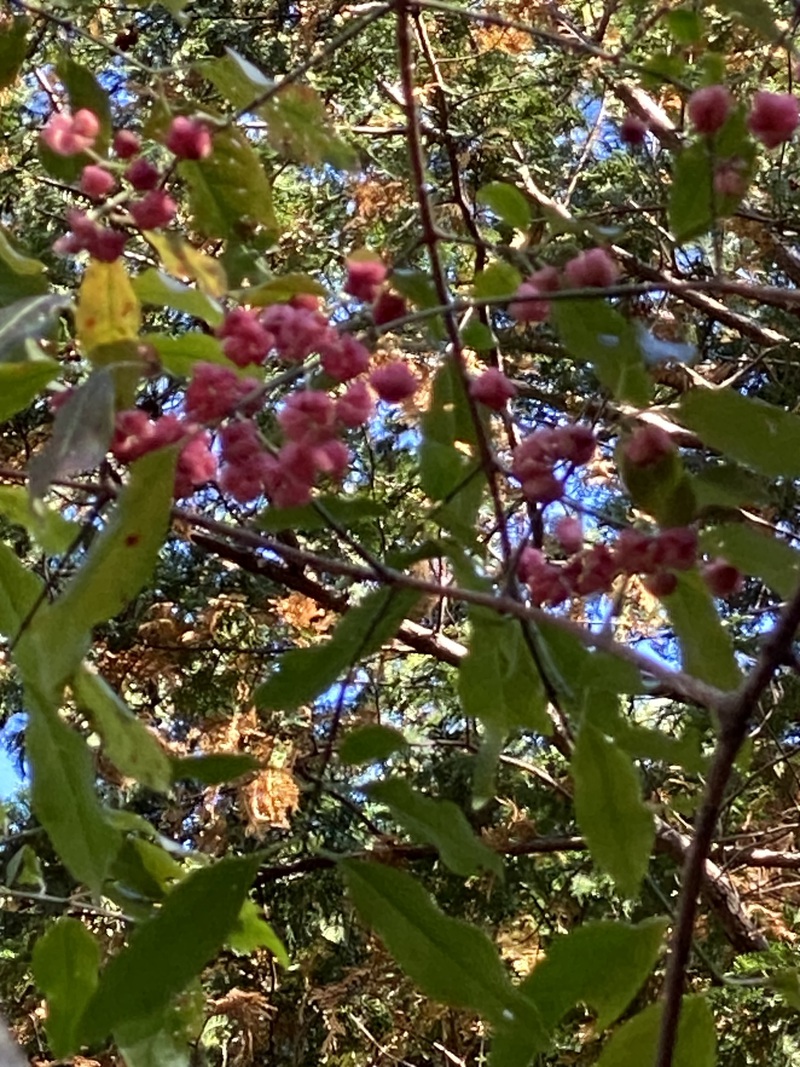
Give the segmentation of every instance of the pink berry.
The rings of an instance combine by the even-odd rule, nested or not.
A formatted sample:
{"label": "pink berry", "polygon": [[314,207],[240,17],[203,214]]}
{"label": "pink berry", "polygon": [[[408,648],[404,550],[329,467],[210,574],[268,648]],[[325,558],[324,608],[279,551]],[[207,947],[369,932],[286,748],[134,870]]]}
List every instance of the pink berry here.
{"label": "pink berry", "polygon": [[702,569],[702,575],[710,591],[714,597],[723,598],[740,592],[744,584],[743,574],[735,567],[723,559],[716,559],[706,564]]}
{"label": "pink berry", "polygon": [[764,90],[756,93],[752,109],[747,120],[748,127],[755,137],[768,148],[774,148],[789,140],[800,122],[800,103],[796,97],[789,93],[771,93]]}
{"label": "pink berry", "polygon": [[620,271],[617,262],[609,252],[600,247],[595,247],[579,254],[566,263],[563,275],[571,288],[606,288],[612,286],[618,280]]}
{"label": "pink berry", "polygon": [[671,595],[677,587],[677,577],[669,571],[658,571],[642,579],[642,583],[647,590],[652,595],[659,598]]}
{"label": "pink berry", "polygon": [[622,143],[632,147],[639,147],[645,143],[648,127],[646,123],[634,114],[628,113],[623,120],[620,126],[619,136]]}
{"label": "pink berry", "polygon": [[564,551],[570,555],[579,551],[583,545],[583,530],[581,522],[576,516],[563,516],[556,524],[554,531],[555,537]]}
{"label": "pink berry", "polygon": [[84,167],[81,176],[80,185],[81,191],[94,200],[101,200],[110,194],[116,186],[116,179],[109,171],[100,166],[92,164]]}
{"label": "pink berry", "polygon": [[308,293],[296,293],[289,299],[289,305],[294,308],[303,309],[314,312],[319,310],[320,298],[314,294]]}
{"label": "pink berry", "polygon": [[201,121],[184,116],[176,116],[172,122],[165,141],[166,147],[179,159],[196,161],[205,159],[210,155],[213,149],[212,135],[208,126]]}
{"label": "pink berry", "polygon": [[410,370],[404,362],[398,360],[386,364],[373,370],[370,376],[370,383],[378,395],[380,399],[390,403],[399,403],[412,397],[420,386],[420,381]]}
{"label": "pink berry", "polygon": [[306,389],[292,394],[278,415],[278,422],[287,438],[308,445],[321,444],[333,437],[335,433],[336,415],[334,402],[327,393],[317,390]]}
{"label": "pink berry", "polygon": [[580,561],[580,569],[574,582],[574,589],[577,594],[584,596],[607,593],[611,588],[614,580],[620,572],[617,562],[611,550],[605,544],[596,544],[584,552],[578,557]]}
{"label": "pink berry", "polygon": [[281,358],[294,362],[300,362],[313,352],[322,351],[324,347],[336,342],[336,334],[321,313],[302,307],[294,307],[287,304],[274,304],[259,314],[259,322],[272,335],[274,347]]}
{"label": "pink berry", "polygon": [[362,259],[353,258],[346,261],[347,271],[347,276],[343,290],[357,299],[369,302],[374,300],[379,286],[383,283],[387,275],[387,267],[377,259],[366,258]]}
{"label": "pink berry", "polygon": [[657,567],[679,570],[689,569],[694,565],[697,555],[697,534],[695,530],[689,527],[676,527],[662,531],[657,537],[653,549],[653,560]]}
{"label": "pink berry", "polygon": [[177,209],[175,202],[162,189],[154,189],[147,193],[141,200],[130,203],[128,209],[136,225],[143,230],[152,230],[167,225],[175,216]]}
{"label": "pink berry", "polygon": [[120,159],[127,160],[138,154],[141,148],[141,141],[138,135],[132,131],[125,129],[120,129],[114,134],[113,143],[113,149],[115,153]]}
{"label": "pink berry", "polygon": [[587,464],[594,454],[597,443],[594,432],[587,426],[575,424],[557,428],[554,434],[555,443],[560,449],[561,458],[576,465]]}
{"label": "pink berry", "polygon": [[720,164],[715,170],[713,178],[713,187],[716,194],[721,197],[734,197],[739,198],[743,196],[746,190],[746,180],[743,171],[745,165],[742,160],[733,159]]}
{"label": "pink berry", "polygon": [[470,383],[469,390],[471,397],[493,410],[500,411],[506,407],[507,401],[517,395],[517,388],[498,368],[490,367]]}
{"label": "pink berry", "polygon": [[520,322],[543,322],[549,317],[551,306],[550,302],[542,297],[542,290],[530,282],[523,282],[517,289],[513,300],[509,303],[508,312],[511,317]]}
{"label": "pink berry", "polygon": [[733,107],[733,99],[728,89],[721,85],[711,85],[699,89],[692,93],[687,104],[687,111],[693,126],[698,133],[706,135],[711,135],[715,133],[724,125]]}
{"label": "pink berry", "polygon": [[180,451],[176,469],[174,495],[178,499],[191,495],[194,489],[212,480],[216,473],[217,467],[216,458],[212,452],[210,435],[204,430],[190,438]]}
{"label": "pink berry", "polygon": [[346,382],[365,372],[369,368],[370,355],[366,347],[350,333],[333,334],[329,343],[324,344],[321,348],[321,363],[325,373],[338,382]]}
{"label": "pink berry", "polygon": [[637,428],[625,444],[623,449],[625,457],[633,466],[640,467],[652,466],[675,452],[675,446],[668,432],[660,427],[650,424],[646,424]]}
{"label": "pink berry", "polygon": [[[233,371],[226,367],[210,363],[199,362],[194,366],[192,376],[185,393],[185,409],[187,417],[199,423],[209,424],[232,415],[248,396],[256,392],[260,384],[255,378],[241,378]],[[253,404],[258,405],[257,399]]]}
{"label": "pink berry", "polygon": [[51,151],[64,156],[70,156],[82,153],[93,145],[100,131],[100,123],[96,114],[88,109],[81,109],[73,115],[68,111],[53,113],[43,129],[41,135],[43,141]]}
{"label": "pink berry", "polygon": [[619,572],[629,575],[653,573],[656,568],[654,558],[654,551],[655,539],[639,531],[632,529],[625,529],[620,533],[614,546],[614,558]]}
{"label": "pink berry", "polygon": [[384,292],[379,295],[372,308],[373,321],[376,326],[382,326],[402,317],[406,314],[407,307],[404,298],[396,293]]}
{"label": "pink berry", "polygon": [[270,350],[274,345],[274,337],[261,324],[257,313],[243,308],[236,308],[227,313],[222,324],[217,330],[217,336],[223,340],[223,350],[228,359],[240,367],[262,363]]}
{"label": "pink berry", "polygon": [[143,158],[138,158],[128,165],[124,173],[125,178],[136,191],[148,191],[156,188],[160,180],[160,172],[152,163]]}
{"label": "pink berry", "polygon": [[363,425],[370,417],[374,410],[374,402],[366,382],[358,381],[351,384],[347,390],[336,402],[336,418],[344,427],[353,428]]}

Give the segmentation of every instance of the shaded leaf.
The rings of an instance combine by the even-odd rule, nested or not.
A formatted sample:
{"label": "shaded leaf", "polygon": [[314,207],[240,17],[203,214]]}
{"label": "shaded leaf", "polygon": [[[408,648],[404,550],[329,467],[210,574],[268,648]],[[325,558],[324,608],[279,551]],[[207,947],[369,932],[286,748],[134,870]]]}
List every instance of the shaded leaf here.
{"label": "shaded leaf", "polygon": [[518,1002],[501,960],[493,944],[481,930],[463,921],[446,917],[418,881],[406,873],[375,863],[344,860],[340,864],[350,895],[363,919],[376,931],[400,965],[426,995],[453,1006],[474,1010],[497,1025],[508,1012],[513,1011]]}
{"label": "shaded leaf", "polygon": [[52,1051],[57,1057],[64,1057],[78,1051],[77,1023],[86,1004],[96,988],[100,958],[100,949],[96,940],[83,923],[75,919],[66,917],[58,920],[37,942],[33,950],[32,969],[35,981],[47,999],[47,1017],[45,1026]]}
{"label": "shaded leaf", "polygon": [[85,1043],[99,1041],[123,1024],[150,1017],[164,1008],[201,970],[214,956],[235,926],[251,883],[259,866],[259,856],[228,858],[191,873],[168,894],[157,914],[135,930],[127,947],[109,962],[101,974],[99,985],[80,1018],[78,1031]]}
{"label": "shaded leaf", "polygon": [[373,498],[361,497],[333,496],[317,496],[314,503],[309,505],[287,508],[269,507],[257,515],[256,524],[260,529],[272,532],[290,529],[308,531],[330,528],[326,513],[340,525],[349,527],[363,521],[381,516],[385,513],[385,508]]}
{"label": "shaded leaf", "polygon": [[403,733],[395,729],[381,724],[369,724],[349,731],[343,736],[338,748],[339,759],[345,764],[358,765],[373,762],[383,762],[396,752],[408,747]]}
{"label": "shaded leaf", "polygon": [[27,35],[31,25],[30,21],[25,17],[15,17],[4,20],[0,25],[0,91],[12,85],[16,80],[26,55],[27,47]]}
{"label": "shaded leaf", "polygon": [[60,372],[59,364],[49,359],[39,359],[26,362],[0,363],[0,422],[5,421],[18,412],[25,409],[31,402]]}
{"label": "shaded leaf", "polygon": [[[62,294],[48,294],[21,299],[0,310],[0,360],[5,361],[25,359],[24,342],[28,339],[39,339],[51,336],[55,332],[60,314],[71,306],[70,300]],[[0,419],[9,417],[1,414],[7,404],[0,405]],[[41,360],[42,364],[52,365],[50,361]],[[0,366],[0,372],[5,369]]]}
{"label": "shaded leaf", "polygon": [[776,42],[781,39],[781,32],[774,19],[774,11],[772,5],[765,0],[714,0],[714,6],[719,10],[732,16],[734,20],[743,24],[756,31],[769,41]]}
{"label": "shaded leaf", "polygon": [[738,522],[720,525],[703,531],[699,537],[702,550],[712,556],[720,556],[746,574],[757,577],[782,597],[789,598],[800,584],[800,552],[770,532],[760,529],[748,522]]}
{"label": "shaded leaf", "polygon": [[[0,226],[0,307],[9,304],[23,298],[38,295],[47,291],[48,287],[44,264],[39,260],[27,256],[17,251],[8,238],[5,229]],[[2,27],[0,27],[0,41],[2,41]]]}
{"label": "shaded leaf", "polygon": [[494,298],[509,297],[514,294],[522,281],[522,277],[518,270],[505,261],[496,261],[475,275],[474,281],[473,294],[476,298]]}
{"label": "shaded leaf", "polygon": [[203,756],[176,758],[172,758],[172,780],[176,782],[184,779],[188,779],[212,786],[233,780],[260,768],[260,762],[249,754],[218,753]]}
{"label": "shaded leaf", "polygon": [[40,503],[34,508],[27,490],[21,486],[1,486],[0,491],[0,512],[10,522],[24,527],[35,541],[48,553],[54,555],[62,554],[74,540],[80,529],[78,525],[68,520],[55,510]]}
{"label": "shaded leaf", "polygon": [[368,795],[390,809],[394,818],[414,838],[434,845],[439,852],[443,863],[457,874],[467,878],[478,873],[479,869],[490,870],[502,877],[503,867],[500,856],[489,848],[474,832],[461,809],[453,801],[433,799],[413,789],[405,780],[394,778],[369,785]]}
{"label": "shaded leaf", "polygon": [[710,593],[698,572],[682,572],[676,575],[678,581],[677,590],[662,599],[680,644],[682,669],[700,679],[725,690],[734,689],[741,680],[741,674],[735,659],[732,641],[721,622]]}
{"label": "shaded leaf", "polygon": [[573,358],[591,365],[600,381],[619,400],[640,406],[647,405],[651,394],[652,387],[634,325],[602,299],[554,301],[551,315],[564,347]]}
{"label": "shaded leaf", "polygon": [[115,403],[115,383],[109,368],[97,368],[86,382],[75,388],[56,412],[51,435],[45,446],[29,463],[29,488],[31,497],[36,501],[40,501],[52,483],[60,478],[96,467],[106,455],[114,431]]}
{"label": "shaded leaf", "polygon": [[800,418],[768,403],[743,396],[730,388],[716,389],[694,388],[683,395],[673,412],[679,422],[694,431],[705,444],[769,476],[800,477]]}
{"label": "shaded leaf", "polygon": [[[598,1060],[597,1067],[642,1067],[655,1059],[663,1005],[660,1001],[646,1008],[627,1022],[614,1034]],[[672,1062],[673,1067],[716,1067],[716,1037],[713,1016],[705,998],[700,996],[685,996],[683,999],[676,1046]]]}
{"label": "shaded leaf", "polygon": [[584,720],[580,728],[572,759],[576,818],[594,859],[601,868],[610,874],[620,892],[627,896],[635,896],[646,873],[655,836],[653,816],[642,799],[640,782],[631,758],[588,721]]}
{"label": "shaded leaf", "polygon": [[713,186],[713,161],[705,142],[702,138],[680,152],[675,162],[668,206],[668,216],[669,224],[676,241],[681,242],[704,233],[713,226],[717,214]]}
{"label": "shaded leaf", "polygon": [[267,138],[272,147],[282,156],[296,163],[311,164],[327,163],[339,170],[347,170],[353,167],[356,161],[355,152],[338,135],[330,124],[324,102],[316,91],[308,85],[288,84],[280,89],[275,96],[258,109],[267,124]]}
{"label": "shaded leaf", "polygon": [[257,689],[254,695],[256,706],[267,709],[289,710],[311,701],[331,686],[359,660],[379,650],[393,635],[419,599],[420,594],[413,590],[398,590],[387,588],[370,594],[345,614],[329,639],[310,648],[295,649],[282,657],[279,670]]}

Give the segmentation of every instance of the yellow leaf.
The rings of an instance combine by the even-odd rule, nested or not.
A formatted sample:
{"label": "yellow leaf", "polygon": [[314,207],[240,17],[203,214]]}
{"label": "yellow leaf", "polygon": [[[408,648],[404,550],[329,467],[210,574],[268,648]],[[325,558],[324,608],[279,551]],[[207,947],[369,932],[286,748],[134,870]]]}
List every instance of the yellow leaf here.
{"label": "yellow leaf", "polygon": [[195,281],[202,292],[216,298],[226,295],[228,284],[224,268],[220,261],[199,251],[190,244],[175,235],[169,235],[146,232],[145,237],[158,254],[166,271],[182,280]]}
{"label": "yellow leaf", "polygon": [[81,284],[76,315],[76,323],[78,338],[85,351],[89,354],[98,347],[136,338],[141,324],[140,305],[121,259],[110,263],[91,260]]}

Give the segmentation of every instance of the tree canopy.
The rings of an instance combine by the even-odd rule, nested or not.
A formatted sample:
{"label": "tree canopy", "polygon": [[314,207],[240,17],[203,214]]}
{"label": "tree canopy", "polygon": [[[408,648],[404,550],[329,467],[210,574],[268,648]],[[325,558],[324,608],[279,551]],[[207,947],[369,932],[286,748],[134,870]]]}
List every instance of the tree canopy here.
{"label": "tree canopy", "polygon": [[651,1067],[775,1067],[800,1063],[797,931],[800,564],[800,354],[797,7],[787,1],[374,0],[170,0],[9,2],[0,13],[0,602],[2,739],[19,766],[20,789],[4,807],[0,865],[0,993],[9,1035],[32,1063],[100,1067],[437,1065]]}

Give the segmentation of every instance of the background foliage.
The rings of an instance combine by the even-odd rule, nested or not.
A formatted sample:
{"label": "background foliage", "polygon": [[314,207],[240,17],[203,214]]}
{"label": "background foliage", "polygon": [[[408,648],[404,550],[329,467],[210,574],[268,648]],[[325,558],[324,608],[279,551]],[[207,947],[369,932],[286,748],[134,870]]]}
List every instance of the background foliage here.
{"label": "background foliage", "polygon": [[[797,144],[767,148],[749,133],[745,118],[755,91],[792,91],[798,14],[793,3],[608,0],[603,3],[315,2],[13,3],[0,13],[0,524],[1,713],[23,785],[3,810],[0,989],[11,1032],[35,1064],[416,1064],[780,1065],[798,1063],[797,893],[798,521]],[[229,367],[218,329],[233,308],[281,306],[300,293],[318,296],[329,319],[367,344],[374,369],[403,361],[419,388],[345,435],[350,458],[342,484],[320,483],[311,504],[285,510],[261,495],[240,503],[213,478],[173,501],[177,447],[163,447],[125,465],[110,450],[115,414],[134,405],[151,417],[180,414],[198,362]],[[633,573],[606,594],[537,607],[517,571],[526,544],[566,567],[556,523],[579,515],[587,545],[615,544],[623,530],[694,529],[704,559],[725,558],[745,579],[715,600],[701,578],[703,558],[660,593]],[[94,204],[78,186],[86,156],[59,157],[40,138],[49,116],[88,107],[101,119],[94,151],[107,161],[114,130],[135,130],[177,207],[169,226],[136,227],[123,193]],[[565,496],[547,506],[521,496],[510,453],[536,429],[589,424],[598,442],[589,463],[564,466]],[[622,270],[613,286],[554,293],[547,322],[516,322],[507,305],[525,277],[601,244]],[[336,391],[314,358],[247,368],[264,387],[257,427],[273,443],[286,399],[307,386]],[[407,302],[388,322],[348,291],[348,258],[367,249],[391,268],[385,288]],[[61,248],[79,207],[128,235],[124,254],[110,262]],[[693,89],[726,84],[737,105],[713,138],[696,133],[685,111]],[[175,115],[199,116],[214,135],[209,158],[175,160],[163,146]],[[644,471],[626,461],[625,444],[642,425],[667,433],[676,450]],[[498,414],[474,402],[465,387],[489,366],[513,380],[516,397]],[[733,193],[714,187],[720,166],[734,167]]]}

